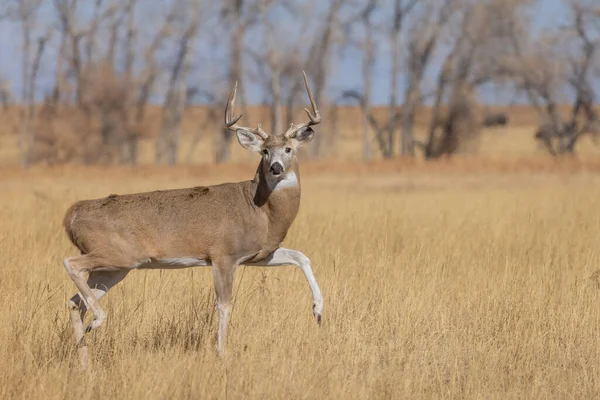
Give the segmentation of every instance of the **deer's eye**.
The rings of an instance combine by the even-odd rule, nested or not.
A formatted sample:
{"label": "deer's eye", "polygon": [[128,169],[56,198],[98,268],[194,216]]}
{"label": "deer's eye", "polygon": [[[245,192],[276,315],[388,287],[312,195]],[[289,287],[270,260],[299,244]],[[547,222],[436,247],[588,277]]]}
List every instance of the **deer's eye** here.
{"label": "deer's eye", "polygon": [[290,147],[286,147],[285,150],[286,153],[290,153],[291,152],[291,148]]}
{"label": "deer's eye", "polygon": [[267,155],[269,154],[267,153],[269,153],[267,149],[263,149],[262,152],[262,154]]}

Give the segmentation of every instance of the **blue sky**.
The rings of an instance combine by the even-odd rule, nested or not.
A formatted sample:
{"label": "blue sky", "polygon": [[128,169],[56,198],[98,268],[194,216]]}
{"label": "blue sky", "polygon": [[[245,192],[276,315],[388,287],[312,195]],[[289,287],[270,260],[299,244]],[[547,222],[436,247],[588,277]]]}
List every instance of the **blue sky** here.
{"label": "blue sky", "polygon": [[[10,81],[13,91],[17,94],[21,85],[21,62],[18,50],[21,46],[19,25],[13,23],[0,23],[0,76]],[[336,94],[345,89],[361,89],[361,83],[360,71],[361,65],[361,53],[355,49],[348,49],[341,53],[336,53],[334,57],[334,68],[327,89],[328,97],[336,97]],[[210,72],[206,73],[199,67],[195,73],[198,85],[202,87],[202,81],[209,81],[218,78],[214,74],[215,70],[223,69],[219,56],[212,53],[211,47],[219,37],[201,41],[198,45],[198,50],[195,62],[196,66],[203,65],[210,66]],[[373,103],[385,103],[389,97],[389,51],[382,45],[378,53],[373,83]],[[541,28],[554,25],[561,22],[566,13],[561,0],[539,0],[532,15],[535,28]],[[486,88],[482,93],[483,100],[487,103],[509,103],[512,99],[512,94],[496,90],[492,88]],[[48,89],[50,83],[53,78],[52,66],[45,66],[40,72],[38,91],[42,92]],[[249,101],[254,103],[263,101],[265,97],[257,85],[250,85],[248,92]],[[44,12],[49,13],[53,12],[50,0],[44,3]],[[283,39],[281,45],[286,46]],[[50,52],[56,51],[50,47]]]}

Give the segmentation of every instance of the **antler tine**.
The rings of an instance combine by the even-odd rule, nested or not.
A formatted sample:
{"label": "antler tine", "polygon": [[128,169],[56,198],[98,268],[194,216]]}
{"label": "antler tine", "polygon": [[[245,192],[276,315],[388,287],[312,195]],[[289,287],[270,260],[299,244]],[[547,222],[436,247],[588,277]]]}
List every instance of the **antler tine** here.
{"label": "antler tine", "polygon": [[237,89],[238,82],[236,81],[233,89],[228,99],[225,112],[225,125],[228,129],[232,131],[236,131],[240,129],[246,130],[258,135],[264,140],[268,138],[268,134],[261,128],[260,124],[254,129],[247,127],[238,125],[237,122],[242,118],[243,114],[241,114],[236,118],[234,118],[234,111]]}
{"label": "antler tine", "polygon": [[306,88],[311,105],[313,111],[313,115],[306,107],[305,110],[309,117],[311,121],[311,125],[315,125],[321,122],[321,116],[311,91],[307,77],[305,71],[303,71],[303,76]]}
{"label": "antler tine", "polygon": [[242,114],[233,120],[233,118],[237,89],[238,82],[236,81],[232,91],[229,96],[226,107],[225,114],[225,125],[228,129],[233,130],[237,129],[236,123],[242,118]]}
{"label": "antler tine", "polygon": [[268,134],[263,130],[260,124],[257,124],[257,128],[251,131],[257,134],[264,140],[268,138]]}
{"label": "antler tine", "polygon": [[309,127],[310,126],[318,124],[321,122],[321,115],[318,109],[310,88],[308,80],[305,71],[302,71],[305,85],[312,109],[312,113],[307,107],[305,110],[309,118],[309,122],[298,124],[296,125],[292,124],[285,134],[285,137],[290,138],[295,136],[300,129]]}

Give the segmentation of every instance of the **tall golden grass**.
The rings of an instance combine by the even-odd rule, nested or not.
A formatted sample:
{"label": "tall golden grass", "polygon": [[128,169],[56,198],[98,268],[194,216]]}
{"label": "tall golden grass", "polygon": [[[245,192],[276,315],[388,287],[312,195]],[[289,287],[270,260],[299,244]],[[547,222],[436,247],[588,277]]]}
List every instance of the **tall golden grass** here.
{"label": "tall golden grass", "polygon": [[92,170],[67,168],[52,170],[10,171],[0,174],[0,240],[2,277],[0,281],[0,398],[462,398],[596,398],[600,393],[600,176],[591,168],[507,170],[492,167],[478,171],[442,163],[424,170],[379,165],[334,169],[324,163],[303,165],[303,195],[300,213],[284,244],[307,253],[326,299],[323,325],[318,327],[312,317],[310,292],[301,272],[291,267],[238,269],[236,279],[227,358],[217,358],[215,348],[216,320],[210,269],[204,268],[174,271],[134,271],[102,300],[108,313],[107,324],[88,337],[92,365],[88,374],[80,371],[65,302],[76,290],[62,267],[62,258],[76,253],[59,224],[66,209],[74,200],[120,193],[206,184],[251,177],[252,167]]}

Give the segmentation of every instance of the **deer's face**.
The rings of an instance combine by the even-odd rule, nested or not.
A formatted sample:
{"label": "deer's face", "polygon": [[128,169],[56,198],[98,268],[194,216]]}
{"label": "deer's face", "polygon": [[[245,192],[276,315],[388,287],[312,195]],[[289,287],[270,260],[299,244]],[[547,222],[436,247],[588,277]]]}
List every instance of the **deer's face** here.
{"label": "deer's face", "polygon": [[296,154],[298,149],[301,145],[310,141],[315,133],[308,127],[305,137],[299,138],[287,138],[283,135],[271,135],[262,143],[260,151],[263,159],[263,166],[265,174],[269,174],[271,178],[280,179],[284,176],[286,172],[290,170],[292,162]]}
{"label": "deer's face", "polygon": [[290,128],[282,135],[268,135],[259,125],[254,129],[237,124],[242,115],[235,117],[233,112],[237,90],[237,81],[234,86],[227,103],[225,114],[225,126],[230,130],[236,132],[239,143],[248,150],[262,153],[263,160],[263,172],[270,182],[276,184],[285,178],[291,166],[298,148],[303,144],[310,142],[314,136],[314,132],[311,127],[321,122],[321,116],[311,92],[306,74],[303,72],[304,81],[312,110],[305,108],[309,121],[295,125],[291,124]]}
{"label": "deer's face", "polygon": [[260,153],[263,160],[263,173],[272,181],[277,182],[285,177],[290,168],[298,150],[302,145],[311,141],[314,135],[312,128],[308,127],[302,129],[296,133],[294,137],[289,138],[284,135],[269,135],[264,139],[259,135],[251,131],[240,129],[236,131],[239,142],[246,149]]}

